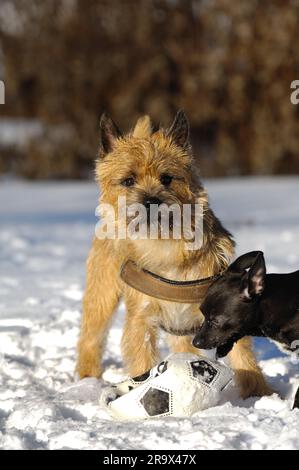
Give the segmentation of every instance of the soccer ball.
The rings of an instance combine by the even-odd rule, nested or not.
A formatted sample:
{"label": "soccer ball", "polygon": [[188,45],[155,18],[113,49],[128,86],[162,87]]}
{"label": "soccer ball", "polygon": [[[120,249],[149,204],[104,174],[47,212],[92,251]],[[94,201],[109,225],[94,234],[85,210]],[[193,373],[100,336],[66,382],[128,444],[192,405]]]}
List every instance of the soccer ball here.
{"label": "soccer ball", "polygon": [[233,379],[233,371],[224,365],[197,355],[182,353],[170,355],[162,362],[141,376],[131,378],[107,389],[102,394],[101,401],[114,417],[123,420],[133,420],[167,416],[182,417],[188,417],[201,410],[217,405],[221,397],[221,393]]}

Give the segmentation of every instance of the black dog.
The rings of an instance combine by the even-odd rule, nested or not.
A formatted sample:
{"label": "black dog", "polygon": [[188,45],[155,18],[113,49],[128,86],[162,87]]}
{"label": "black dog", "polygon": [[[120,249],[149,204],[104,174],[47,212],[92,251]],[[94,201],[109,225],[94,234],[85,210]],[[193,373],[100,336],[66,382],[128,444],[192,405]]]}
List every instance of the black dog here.
{"label": "black dog", "polygon": [[[236,342],[245,336],[251,336],[268,337],[282,344],[287,352],[294,352],[299,351],[299,271],[289,274],[266,274],[266,267],[263,253],[256,251],[244,255],[237,259],[219,279],[212,284],[201,307],[205,320],[201,328],[197,333],[193,341],[195,347],[203,349],[212,349],[217,348],[217,357],[224,357],[230,352]],[[299,407],[299,389],[295,401]]]}

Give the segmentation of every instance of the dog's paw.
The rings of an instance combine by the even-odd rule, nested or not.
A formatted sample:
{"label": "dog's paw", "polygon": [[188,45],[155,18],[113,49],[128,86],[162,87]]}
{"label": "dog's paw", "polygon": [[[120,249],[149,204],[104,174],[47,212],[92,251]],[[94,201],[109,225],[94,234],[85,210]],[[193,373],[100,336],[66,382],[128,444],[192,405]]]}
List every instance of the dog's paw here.
{"label": "dog's paw", "polygon": [[97,366],[79,365],[78,365],[75,372],[75,376],[76,376],[81,380],[88,377],[97,378],[97,379],[101,378],[103,372],[102,369]]}
{"label": "dog's paw", "polygon": [[246,399],[252,397],[258,397],[271,396],[275,391],[271,389],[271,388],[267,383],[262,374],[250,371],[242,370],[236,372],[236,377],[238,385],[239,385],[241,398],[245,400]]}

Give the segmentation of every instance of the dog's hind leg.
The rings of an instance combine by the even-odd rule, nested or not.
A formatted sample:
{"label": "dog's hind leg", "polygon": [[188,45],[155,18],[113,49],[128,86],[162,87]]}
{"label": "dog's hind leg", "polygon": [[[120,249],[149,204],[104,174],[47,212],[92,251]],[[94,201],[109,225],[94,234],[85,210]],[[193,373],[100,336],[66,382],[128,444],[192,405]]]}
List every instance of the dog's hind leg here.
{"label": "dog's hind leg", "polygon": [[293,409],[299,408],[299,388],[298,389],[295,397],[294,406],[293,404]]}
{"label": "dog's hind leg", "polygon": [[263,396],[270,395],[274,393],[268,385],[263,375],[261,370],[256,361],[256,359],[252,350],[252,343],[251,338],[247,337],[239,341],[234,347],[229,356],[232,368],[233,368],[236,374],[236,381],[239,386],[242,398],[245,399],[252,396]]}
{"label": "dog's hind leg", "polygon": [[101,240],[95,239],[87,262],[87,285],[83,304],[83,315],[80,338],[78,345],[78,358],[76,370],[80,378],[89,377],[100,377],[102,372],[101,365],[101,358],[106,337],[107,330],[110,320],[118,302],[121,292],[119,273],[119,265],[116,259],[113,255],[112,247],[108,240]]}

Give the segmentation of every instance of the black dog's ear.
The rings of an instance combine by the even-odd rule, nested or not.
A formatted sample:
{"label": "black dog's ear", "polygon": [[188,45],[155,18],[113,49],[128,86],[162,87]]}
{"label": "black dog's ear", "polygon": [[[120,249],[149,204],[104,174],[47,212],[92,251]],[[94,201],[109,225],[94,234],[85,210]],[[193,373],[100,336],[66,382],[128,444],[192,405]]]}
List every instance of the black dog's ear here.
{"label": "black dog's ear", "polygon": [[240,273],[249,268],[253,265],[258,257],[259,255],[264,256],[263,252],[261,251],[255,251],[247,253],[241,256],[233,263],[232,263],[228,269],[229,272]]}
{"label": "black dog's ear", "polygon": [[116,140],[122,136],[121,132],[113,120],[104,113],[103,113],[100,120],[100,127],[101,147],[102,153],[106,154],[110,152],[115,148]]}
{"label": "black dog's ear", "polygon": [[264,291],[265,287],[266,273],[266,266],[264,256],[261,252],[256,258],[255,262],[249,270],[249,271],[244,274],[242,278],[241,285],[241,295],[244,300],[251,300],[257,296],[261,296]]}
{"label": "black dog's ear", "polygon": [[189,123],[186,115],[184,111],[180,110],[176,115],[173,123],[169,129],[166,134],[169,137],[179,146],[186,149],[189,145]]}

